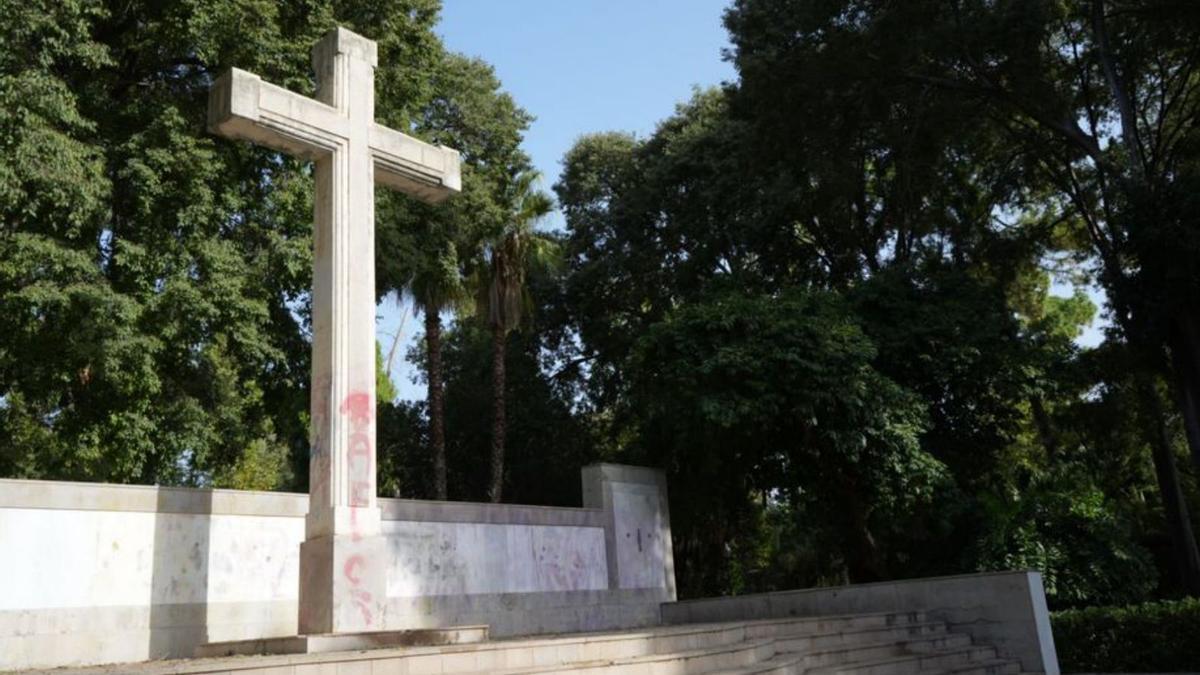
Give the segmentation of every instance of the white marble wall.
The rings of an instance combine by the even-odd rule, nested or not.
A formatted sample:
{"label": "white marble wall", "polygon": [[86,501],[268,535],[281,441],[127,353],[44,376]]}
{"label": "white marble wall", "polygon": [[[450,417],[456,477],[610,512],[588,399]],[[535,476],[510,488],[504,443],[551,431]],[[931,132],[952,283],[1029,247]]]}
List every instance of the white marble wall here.
{"label": "white marble wall", "polygon": [[0,556],[0,610],[47,609],[189,603],[258,602],[297,599],[298,544],[303,539],[303,519],[282,517],[40,509],[0,509],[0,549],[17,554]]}
{"label": "white marble wall", "polygon": [[[303,518],[287,517],[34,509],[0,509],[0,549],[20,554],[0,557],[0,610],[61,609],[94,606],[295,601],[298,594],[298,550],[304,534]],[[608,587],[603,528],[594,527],[441,522],[386,521],[382,530],[388,542],[388,598],[458,595],[602,590]]]}
{"label": "white marble wall", "polygon": [[603,528],[593,527],[464,523],[435,523],[404,521],[384,521],[383,530],[389,545],[388,598],[431,596],[600,590],[608,587]]}
{"label": "white marble wall", "polygon": [[[201,642],[295,634],[299,557],[308,498],[299,495],[0,480],[0,635],[0,669],[127,661],[187,655]],[[490,623],[495,634],[611,628],[657,621],[659,601],[673,599],[673,573],[663,568],[663,515],[647,485],[633,487],[634,501],[617,500],[617,508],[572,509],[382,500],[388,557],[386,629],[469,623]],[[644,531],[641,555],[632,540],[621,545],[622,554],[609,550],[614,524]],[[621,584],[614,584],[610,565],[621,559]],[[637,565],[656,565],[659,569],[638,571]]]}

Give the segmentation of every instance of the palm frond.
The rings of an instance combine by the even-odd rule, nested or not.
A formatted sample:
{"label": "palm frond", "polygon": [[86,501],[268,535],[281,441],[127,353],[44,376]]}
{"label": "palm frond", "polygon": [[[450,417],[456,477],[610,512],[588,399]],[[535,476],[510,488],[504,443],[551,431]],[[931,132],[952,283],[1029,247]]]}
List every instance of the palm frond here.
{"label": "palm frond", "polygon": [[536,187],[541,177],[537,171],[524,171],[513,176],[506,189],[507,223],[495,237],[485,243],[483,254],[488,270],[486,280],[481,273],[474,277],[476,291],[474,295],[482,305],[486,302],[486,318],[481,310],[479,317],[506,332],[516,329],[533,304],[528,292],[526,280],[528,272],[551,270],[557,264],[553,262],[559,254],[557,243],[550,237],[535,230],[538,221],[553,211],[555,206],[552,196]]}

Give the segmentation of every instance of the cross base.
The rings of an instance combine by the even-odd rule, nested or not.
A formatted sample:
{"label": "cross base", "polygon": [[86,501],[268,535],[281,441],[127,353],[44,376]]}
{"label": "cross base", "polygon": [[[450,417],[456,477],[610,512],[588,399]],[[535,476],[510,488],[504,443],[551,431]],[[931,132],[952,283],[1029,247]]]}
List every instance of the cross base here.
{"label": "cross base", "polygon": [[335,634],[376,632],[385,626],[387,546],[383,536],[363,536],[346,534],[311,538],[301,543],[299,569],[299,615],[298,630],[301,635]]}
{"label": "cross base", "polygon": [[307,654],[402,647],[435,646],[485,642],[488,638],[488,627],[484,625],[472,626],[461,626],[438,629],[423,629],[318,635],[306,635],[208,643],[199,646],[194,654],[196,658],[242,655]]}

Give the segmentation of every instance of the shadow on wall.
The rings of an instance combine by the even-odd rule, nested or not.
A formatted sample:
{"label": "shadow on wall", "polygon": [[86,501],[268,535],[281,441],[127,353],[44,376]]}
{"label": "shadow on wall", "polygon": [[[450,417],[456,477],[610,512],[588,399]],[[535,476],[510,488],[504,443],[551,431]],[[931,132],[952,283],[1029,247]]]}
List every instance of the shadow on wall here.
{"label": "shadow on wall", "polygon": [[213,494],[212,490],[185,490],[159,487],[157,494],[157,508],[155,512],[150,595],[148,658],[192,657],[196,645],[208,642],[208,599],[210,546]]}

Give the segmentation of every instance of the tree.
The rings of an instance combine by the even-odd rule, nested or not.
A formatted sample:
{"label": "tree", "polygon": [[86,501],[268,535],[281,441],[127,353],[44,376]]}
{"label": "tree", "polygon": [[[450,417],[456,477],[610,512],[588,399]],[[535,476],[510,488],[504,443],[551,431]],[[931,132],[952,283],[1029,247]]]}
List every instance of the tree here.
{"label": "tree", "polygon": [[798,290],[772,296],[723,292],[672,313],[640,338],[630,368],[633,374],[632,395],[625,414],[636,420],[642,457],[666,466],[677,494],[687,495],[675,525],[682,546],[700,546],[701,550],[685,557],[682,585],[691,586],[719,568],[734,520],[719,521],[725,508],[743,512],[757,495],[769,500],[815,500],[826,505],[821,523],[833,536],[851,580],[859,582],[890,578],[888,559],[879,539],[881,531],[899,526],[914,504],[930,499],[937,484],[945,479],[945,467],[920,447],[919,438],[926,421],[921,401],[869,366],[875,350],[841,300],[833,294]]}
{"label": "tree", "polygon": [[504,92],[490,65],[455,54],[443,54],[433,78],[435,94],[416,127],[430,139],[460,150],[463,163],[463,193],[434,208],[395,199],[383,204],[378,242],[377,271],[381,292],[411,293],[416,310],[423,312],[425,328],[428,437],[433,470],[434,498],[448,499],[443,361],[442,357],[442,313],[452,311],[463,317],[472,311],[474,297],[469,283],[472,252],[505,221],[499,195],[508,170],[527,167],[528,159],[519,148],[523,131],[533,119]]}
{"label": "tree", "polygon": [[493,419],[490,460],[491,476],[487,492],[488,500],[497,503],[501,501],[504,482],[504,466],[506,415],[506,344],[508,334],[519,327],[523,317],[532,303],[526,282],[527,274],[532,270],[543,270],[553,265],[558,249],[554,240],[537,232],[533,226],[553,210],[553,202],[550,196],[534,187],[541,176],[537,172],[527,170],[514,176],[506,185],[504,200],[509,216],[505,229],[484,245],[485,267],[475,282],[480,315],[490,328],[492,337],[492,365]]}
{"label": "tree", "polygon": [[[515,152],[528,117],[503,93],[486,63],[447,54],[433,31],[440,5],[436,0],[404,0],[288,3],[214,0],[184,3],[74,1],[0,4],[0,38],[8,51],[0,57],[0,148],[0,380],[0,472],[5,475],[128,482],[306,489],[312,192],[308,166],[263,148],[216,138],[206,131],[207,91],[214,77],[230,66],[249,69],[288,88],[311,96],[314,86],[308,53],[313,43],[334,25],[344,25],[379,42],[375,112],[381,122],[461,149],[481,167]],[[382,242],[396,240],[391,225],[408,226],[429,210],[381,190],[377,231]],[[387,271],[419,252],[410,238],[400,248],[380,248],[376,264]],[[445,239],[433,238],[431,258],[446,259]],[[405,286],[380,272],[381,292]]]}
{"label": "tree", "polygon": [[[18,475],[171,484],[238,484],[236,466],[248,457],[290,457],[299,466],[307,453],[302,413],[307,369],[306,341],[290,307],[305,294],[311,212],[302,212],[307,193],[300,165],[213,138],[204,131],[207,88],[214,74],[231,62],[292,83],[309,80],[305,44],[334,22],[332,13],[281,17],[273,7],[86,2],[3,7],[14,60],[4,65],[6,142],[18,143],[5,158],[3,267],[7,270],[0,294],[5,316],[18,323],[5,327],[0,393],[6,400],[0,453],[15,460],[4,471]],[[274,460],[257,465],[283,467],[269,479],[256,470],[253,485],[279,487],[301,478]],[[51,176],[64,182],[29,192]],[[37,159],[43,168],[20,165]]]}
{"label": "tree", "polygon": [[[897,38],[880,50],[875,30],[903,36],[902,24],[859,22],[844,3],[746,2],[756,11],[733,31],[741,79],[720,90],[698,92],[644,140],[615,132],[585,136],[567,153],[557,190],[567,222],[568,269],[561,298],[549,303],[553,376],[577,397],[579,413],[601,429],[605,451],[622,461],[663,463],[670,473],[681,593],[690,594],[775,589],[859,579],[958,573],[1012,564],[1040,565],[1053,580],[1053,604],[1130,601],[1173,592],[1168,501],[1154,499],[1159,489],[1139,405],[1090,398],[1119,382],[1118,369],[1096,369],[1097,354],[1071,346],[1078,329],[1093,313],[1084,297],[1050,298],[1047,271],[1082,284],[1091,278],[1081,220],[1052,199],[1053,190],[1026,169],[1005,130],[977,120],[988,108],[968,106],[951,90],[914,88],[879,63],[903,62],[911,45]],[[762,333],[778,343],[778,352],[820,354],[821,363],[839,359],[771,326],[795,329],[854,327],[865,339],[857,360],[901,393],[873,401],[885,419],[902,419],[920,409],[922,423],[909,439],[936,471],[914,470],[921,498],[903,501],[865,487],[858,506],[831,488],[865,468],[833,461],[819,486],[781,472],[758,454],[762,445],[802,457],[824,446],[777,431],[796,424],[768,402],[838,400],[842,389],[785,362],[746,335]],[[776,410],[726,431],[707,417],[730,398],[733,411]],[[726,356],[767,364],[722,379],[709,377]],[[792,302],[822,296],[837,312],[806,311]],[[794,308],[795,321],[776,317],[770,303]],[[835,421],[853,404],[830,404],[824,415]],[[654,350],[645,349],[650,335],[670,336]]]}
{"label": "tree", "polygon": [[[847,261],[825,253],[838,277],[850,279],[879,270],[881,252],[889,265],[932,253],[960,264],[988,265],[997,231],[1032,246],[1033,258],[1063,252],[1088,265],[1106,292],[1114,322],[1136,359],[1139,412],[1153,436],[1163,440],[1170,423],[1160,409],[1156,379],[1168,379],[1195,458],[1200,458],[1200,428],[1193,390],[1198,361],[1194,321],[1199,285],[1195,220],[1197,114],[1200,110],[1198,49],[1193,38],[1200,16],[1193,3],[1075,1],[1058,3],[918,2],[809,3],[738,0],[726,15],[740,77],[731,106],[754,127],[764,164],[799,177],[792,185],[819,185],[818,202],[831,202],[813,233],[817,241],[836,252],[859,251]],[[1165,440],[1154,443],[1164,503],[1178,503],[1172,522],[1181,564],[1195,568],[1184,506],[1169,487],[1180,483]]]}
{"label": "tree", "polygon": [[[576,411],[570,392],[560,388],[552,370],[543,367],[547,341],[543,326],[546,295],[542,294],[544,279],[534,277],[530,281],[539,312],[527,317],[527,328],[509,334],[506,362],[507,381],[506,394],[505,500],[523,504],[578,506],[581,498],[579,468],[600,458],[601,439],[587,416]],[[446,383],[447,435],[450,493],[476,498],[487,493],[492,477],[488,462],[478,461],[490,452],[492,437],[493,388],[490,379],[493,362],[492,330],[481,321],[458,322],[446,332],[444,359]]]}
{"label": "tree", "polygon": [[1074,343],[1095,312],[1095,305],[1080,291],[1069,297],[1050,296],[1050,275],[1032,266],[1019,272],[1009,291],[1009,302],[1019,322],[1022,342],[1033,349],[1023,365],[1034,374],[1025,390],[1027,400],[1016,407],[1018,426],[1002,453],[993,484],[984,488],[978,501],[981,517],[974,527],[981,533],[969,546],[976,570],[1034,569],[1041,570],[1049,599],[1057,608],[1086,604],[1126,604],[1147,598],[1164,582],[1151,553],[1162,530],[1163,518],[1129,506],[1143,500],[1130,497],[1145,489],[1153,493],[1136,407],[1121,397],[1122,366],[1112,357],[1122,349],[1112,341],[1100,348],[1082,349]]}
{"label": "tree", "polygon": [[430,477],[432,473],[432,459],[428,452],[428,417],[424,409],[424,402],[410,402],[401,400],[388,403],[380,401],[377,406],[378,416],[377,431],[377,481],[379,493],[396,498],[429,499],[434,497]]}
{"label": "tree", "polygon": [[429,427],[430,450],[433,460],[434,484],[434,499],[444,500],[448,498],[444,421],[444,381],[442,365],[442,311],[449,309],[463,309],[469,297],[453,245],[439,254],[435,254],[425,261],[420,272],[416,273],[410,283],[416,309],[424,314],[425,333],[424,337],[428,362],[426,374],[427,384],[427,401],[430,420]]}
{"label": "tree", "polygon": [[382,346],[376,341],[376,399],[381,403],[391,403],[395,401],[398,395],[397,391],[384,364],[384,359],[382,351]]}

